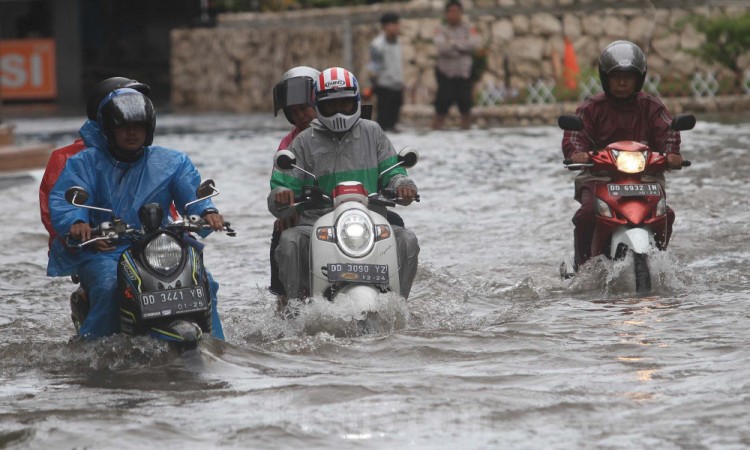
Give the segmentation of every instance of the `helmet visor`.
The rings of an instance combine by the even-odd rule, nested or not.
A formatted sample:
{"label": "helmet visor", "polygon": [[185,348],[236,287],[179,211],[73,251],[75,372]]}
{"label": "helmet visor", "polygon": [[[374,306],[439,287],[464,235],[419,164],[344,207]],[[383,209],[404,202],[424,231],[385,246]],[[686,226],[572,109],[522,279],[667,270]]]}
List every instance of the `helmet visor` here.
{"label": "helmet visor", "polygon": [[273,89],[274,103],[274,115],[276,115],[280,109],[296,105],[308,105],[312,106],[314,91],[314,84],[313,80],[307,77],[295,77],[283,81],[277,84]]}
{"label": "helmet visor", "polygon": [[330,117],[336,114],[341,114],[346,116],[350,116],[356,113],[358,108],[358,102],[356,97],[342,97],[338,98],[334,98],[318,101],[318,112],[325,117]]}

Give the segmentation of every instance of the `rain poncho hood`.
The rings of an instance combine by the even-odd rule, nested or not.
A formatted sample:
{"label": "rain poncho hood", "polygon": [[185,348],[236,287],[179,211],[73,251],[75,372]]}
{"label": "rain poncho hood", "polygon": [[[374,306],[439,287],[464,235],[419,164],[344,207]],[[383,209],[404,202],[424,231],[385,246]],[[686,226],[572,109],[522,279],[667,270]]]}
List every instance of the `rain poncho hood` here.
{"label": "rain poncho hood", "polygon": [[[92,227],[113,219],[109,213],[84,209],[70,205],[65,199],[65,191],[72,186],[80,186],[89,193],[88,205],[113,210],[115,216],[121,218],[133,227],[140,228],[141,224],[138,215],[139,208],[148,203],[159,203],[164,211],[164,223],[168,222],[170,205],[173,200],[178,210],[182,212],[186,203],[196,199],[196,190],[200,182],[200,175],[188,156],[178,151],[157,146],[147,146],[141,158],[132,163],[123,163],[113,158],[107,150],[106,139],[95,122],[88,120],[79,132],[88,147],[69,159],[50,195],[49,202],[52,224],[60,236],[65,236],[75,222],[88,222]],[[98,258],[112,258],[111,253],[120,254],[128,246],[123,242],[112,252],[97,252],[85,249],[80,251],[68,249],[58,240],[51,249],[48,267],[48,276],[61,276],[73,274],[79,264]],[[199,214],[215,205],[209,200],[205,200],[189,206],[187,214]]]}

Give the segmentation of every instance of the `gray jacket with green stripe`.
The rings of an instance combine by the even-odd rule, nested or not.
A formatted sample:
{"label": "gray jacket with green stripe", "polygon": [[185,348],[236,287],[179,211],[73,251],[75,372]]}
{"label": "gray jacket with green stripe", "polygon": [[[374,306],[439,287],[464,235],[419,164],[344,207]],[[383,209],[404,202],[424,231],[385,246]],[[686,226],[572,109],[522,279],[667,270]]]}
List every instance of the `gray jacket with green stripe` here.
{"label": "gray jacket with green stripe", "polygon": [[[361,119],[345,134],[331,132],[318,121],[313,119],[310,127],[299,134],[288,149],[295,154],[297,161],[296,165],[316,175],[321,188],[330,194],[338,183],[345,181],[360,181],[369,193],[377,192],[379,188],[395,189],[402,185],[416,186],[402,167],[396,168],[383,175],[379,185],[378,176],[381,172],[397,163],[397,155],[391,142],[377,123],[366,119]],[[274,168],[271,180],[271,191],[267,199],[269,211],[276,217],[282,218],[292,214],[291,207],[279,211],[274,199],[277,192],[284,189],[292,189],[297,196],[305,185],[313,185],[313,179],[298,169],[286,172],[282,172]],[[318,218],[332,209],[303,209],[300,223],[312,223]],[[385,211],[377,211],[383,215]]]}

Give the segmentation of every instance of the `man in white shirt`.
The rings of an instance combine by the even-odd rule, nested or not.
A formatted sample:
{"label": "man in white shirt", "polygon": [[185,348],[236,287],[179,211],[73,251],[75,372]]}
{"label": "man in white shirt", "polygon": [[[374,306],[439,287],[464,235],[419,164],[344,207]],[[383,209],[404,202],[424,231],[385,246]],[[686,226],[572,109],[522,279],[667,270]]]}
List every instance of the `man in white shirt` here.
{"label": "man in white shirt", "polygon": [[393,131],[399,119],[400,111],[403,101],[403,75],[401,46],[398,39],[399,33],[399,15],[393,12],[386,12],[381,18],[382,32],[370,43],[370,56],[369,73],[373,86],[373,91],[377,99],[377,112],[376,121],[384,131]]}

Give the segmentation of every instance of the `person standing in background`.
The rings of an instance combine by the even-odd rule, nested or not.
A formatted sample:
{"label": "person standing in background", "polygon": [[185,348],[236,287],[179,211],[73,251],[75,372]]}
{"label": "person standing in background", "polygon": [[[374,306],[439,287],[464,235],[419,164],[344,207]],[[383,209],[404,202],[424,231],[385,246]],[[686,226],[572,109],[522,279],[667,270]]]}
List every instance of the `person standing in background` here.
{"label": "person standing in background", "polygon": [[399,33],[399,15],[393,12],[386,12],[380,19],[382,31],[370,44],[370,62],[368,66],[369,74],[373,87],[374,94],[377,98],[377,114],[376,121],[384,131],[393,131],[399,120],[400,110],[403,103],[403,73],[401,45],[398,39]]}
{"label": "person standing in background", "polygon": [[434,40],[437,50],[436,72],[437,84],[437,92],[435,100],[435,115],[432,125],[433,130],[438,130],[442,128],[448,111],[452,104],[457,104],[461,117],[461,129],[468,129],[471,124],[472,88],[471,74],[472,66],[472,55],[481,45],[480,38],[475,28],[463,23],[463,6],[459,0],[449,0],[446,5],[444,13],[445,23],[437,28]]}

